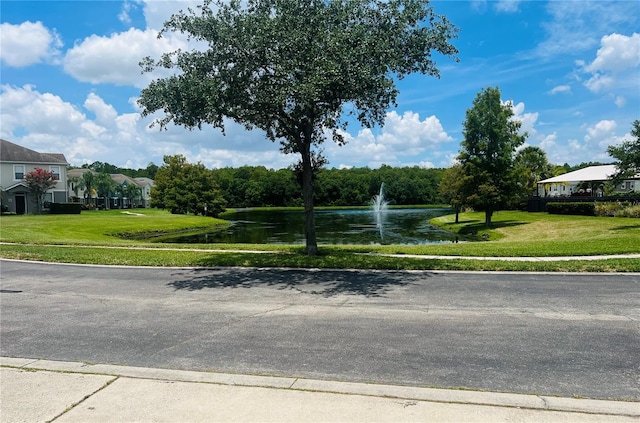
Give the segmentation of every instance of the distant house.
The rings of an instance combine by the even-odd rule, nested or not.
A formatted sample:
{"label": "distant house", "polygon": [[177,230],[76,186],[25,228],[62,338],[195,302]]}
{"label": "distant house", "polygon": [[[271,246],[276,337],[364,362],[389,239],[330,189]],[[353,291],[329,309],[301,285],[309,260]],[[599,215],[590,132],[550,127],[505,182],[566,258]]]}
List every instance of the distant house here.
{"label": "distant house", "polygon": [[134,179],[140,184],[142,191],[142,207],[146,207],[146,208],[150,207],[151,191],[154,185],[154,180],[149,178],[143,177],[138,177]]}
{"label": "distant house", "polygon": [[38,168],[53,172],[54,177],[57,181],[57,185],[45,194],[45,204],[53,202],[68,202],[66,169],[69,164],[63,154],[57,153],[40,153],[5,140],[0,139],[0,192],[3,209],[18,214],[33,213],[37,212],[37,200],[33,195],[24,180],[25,175]]}
{"label": "distant house", "polygon": [[[110,174],[111,178],[120,189],[109,193],[108,198],[108,208],[126,208],[149,207],[150,199],[150,191],[153,184],[153,180],[146,178],[132,178],[123,174]],[[74,201],[93,204],[100,207],[105,207],[105,198],[99,197],[95,185],[88,196],[82,184],[78,182],[82,180],[85,173],[90,172],[96,176],[99,174],[91,169],[84,168],[68,169],[68,178],[72,181],[69,187],[69,197]],[[120,193],[129,185],[135,185],[139,190],[139,194],[132,198]]]}
{"label": "distant house", "polygon": [[[613,175],[617,174],[617,169],[615,165],[603,165],[599,166],[592,166],[543,180],[539,181],[537,185],[538,189],[538,196],[543,197],[603,197],[604,193],[604,183],[610,181]],[[622,182],[616,187],[616,191],[622,194],[627,194],[636,191],[640,191],[640,175],[636,175],[636,177],[628,179]]]}

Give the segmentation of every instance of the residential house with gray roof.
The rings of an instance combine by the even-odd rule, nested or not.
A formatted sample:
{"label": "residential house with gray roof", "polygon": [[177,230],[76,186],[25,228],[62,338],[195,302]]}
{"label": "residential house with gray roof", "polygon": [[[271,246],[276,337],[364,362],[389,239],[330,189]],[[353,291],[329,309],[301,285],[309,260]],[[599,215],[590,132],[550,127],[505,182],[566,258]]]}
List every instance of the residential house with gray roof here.
{"label": "residential house with gray roof", "polygon": [[0,199],[4,210],[18,214],[37,213],[37,200],[28,187],[24,179],[25,175],[39,168],[53,172],[57,184],[45,194],[45,204],[53,202],[67,202],[67,168],[69,164],[63,154],[57,153],[40,153],[0,138]]}

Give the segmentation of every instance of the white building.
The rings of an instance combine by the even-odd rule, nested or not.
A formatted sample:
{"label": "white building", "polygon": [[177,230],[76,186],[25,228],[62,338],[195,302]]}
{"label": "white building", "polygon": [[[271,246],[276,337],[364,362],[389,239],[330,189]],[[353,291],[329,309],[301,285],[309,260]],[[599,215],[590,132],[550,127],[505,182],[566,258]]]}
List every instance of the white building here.
{"label": "white building", "polygon": [[[599,166],[591,166],[537,182],[538,194],[541,197],[568,197],[575,196],[602,197],[604,194],[603,190],[605,182],[610,181],[613,175],[617,174],[617,169],[615,165],[603,165]],[[637,177],[625,180],[616,187],[616,191],[624,194],[636,191],[640,191],[640,175],[635,175]]]}

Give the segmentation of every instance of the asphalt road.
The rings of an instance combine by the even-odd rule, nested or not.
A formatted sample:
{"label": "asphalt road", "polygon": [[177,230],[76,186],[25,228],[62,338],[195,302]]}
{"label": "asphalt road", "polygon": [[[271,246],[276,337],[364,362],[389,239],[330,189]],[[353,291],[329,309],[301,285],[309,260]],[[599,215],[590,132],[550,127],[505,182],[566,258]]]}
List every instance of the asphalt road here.
{"label": "asphalt road", "polygon": [[418,272],[285,270],[279,269],[215,269],[131,268],[24,263],[1,260],[0,265],[0,351],[2,356],[50,359],[164,368],[294,376],[322,379],[476,389],[553,395],[640,400],[640,275],[521,274]]}

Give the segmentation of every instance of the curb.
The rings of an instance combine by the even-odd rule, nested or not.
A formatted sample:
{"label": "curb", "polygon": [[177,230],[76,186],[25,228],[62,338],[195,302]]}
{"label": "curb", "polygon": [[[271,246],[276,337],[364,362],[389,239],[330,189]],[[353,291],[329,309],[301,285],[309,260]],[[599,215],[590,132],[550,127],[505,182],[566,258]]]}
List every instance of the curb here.
{"label": "curb", "polygon": [[380,397],[454,404],[465,404],[519,408],[535,410],[583,413],[616,416],[640,417],[640,404],[636,402],[614,401],[520,394],[431,388],[307,379],[303,378],[203,372],[88,363],[5,357],[0,357],[0,366],[35,371],[39,370],[58,372],[115,376],[127,378],[216,384],[221,385],[254,387]]}

